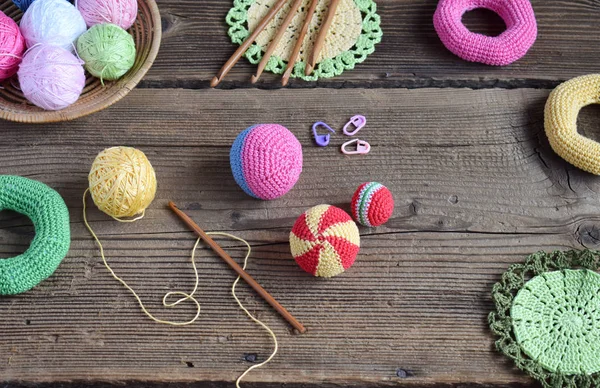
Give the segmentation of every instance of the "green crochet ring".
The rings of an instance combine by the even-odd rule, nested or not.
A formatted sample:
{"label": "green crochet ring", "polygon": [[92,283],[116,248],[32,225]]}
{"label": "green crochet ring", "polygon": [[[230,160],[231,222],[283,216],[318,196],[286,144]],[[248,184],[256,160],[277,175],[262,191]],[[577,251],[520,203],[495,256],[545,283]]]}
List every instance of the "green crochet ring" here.
{"label": "green crochet ring", "polygon": [[596,251],[572,251],[563,252],[558,251],[551,253],[539,252],[529,256],[524,264],[513,265],[503,274],[501,282],[494,285],[492,295],[496,308],[489,316],[490,329],[500,338],[496,341],[497,349],[513,360],[516,366],[538,380],[547,388],[588,388],[600,386],[600,275],[596,272],[600,267],[600,253]]}
{"label": "green crochet ring", "polygon": [[0,295],[14,295],[28,291],[53,274],[68,252],[70,245],[70,230],[69,213],[65,202],[57,192],[41,182],[34,181],[23,177],[0,175],[0,210],[11,210],[29,217],[35,227],[35,236],[30,246],[26,252],[14,258],[0,259]]}

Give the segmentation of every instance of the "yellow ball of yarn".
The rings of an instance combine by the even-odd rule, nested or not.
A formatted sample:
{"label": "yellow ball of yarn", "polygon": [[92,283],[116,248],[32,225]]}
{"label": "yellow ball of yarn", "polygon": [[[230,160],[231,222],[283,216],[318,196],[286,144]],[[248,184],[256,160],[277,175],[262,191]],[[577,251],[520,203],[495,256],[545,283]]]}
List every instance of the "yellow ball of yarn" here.
{"label": "yellow ball of yarn", "polygon": [[103,151],[96,157],[89,174],[89,188],[93,201],[100,210],[112,217],[118,219],[143,215],[146,209],[151,203],[155,196],[157,184],[154,170],[146,156],[142,151],[129,147],[112,147]]}

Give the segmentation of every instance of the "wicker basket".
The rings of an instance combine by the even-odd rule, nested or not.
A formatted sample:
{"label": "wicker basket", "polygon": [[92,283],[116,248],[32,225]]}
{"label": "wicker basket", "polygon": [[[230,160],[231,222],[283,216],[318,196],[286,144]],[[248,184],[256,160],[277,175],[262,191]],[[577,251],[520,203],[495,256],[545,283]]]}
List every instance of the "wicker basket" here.
{"label": "wicker basket", "polygon": [[[154,0],[138,0],[139,11],[137,20],[129,31],[133,36],[137,49],[136,60],[132,69],[118,81],[108,82],[103,86],[100,80],[88,74],[85,87],[81,96],[76,103],[60,111],[46,111],[34,105],[26,100],[19,88],[16,76],[0,84],[0,118],[12,121],[28,123],[46,123],[72,120],[101,110],[108,107],[118,101],[126,95],[138,84],[154,62],[159,49],[161,37],[161,20],[158,8]],[[0,10],[19,23],[23,13],[13,4],[12,0],[0,0]]]}

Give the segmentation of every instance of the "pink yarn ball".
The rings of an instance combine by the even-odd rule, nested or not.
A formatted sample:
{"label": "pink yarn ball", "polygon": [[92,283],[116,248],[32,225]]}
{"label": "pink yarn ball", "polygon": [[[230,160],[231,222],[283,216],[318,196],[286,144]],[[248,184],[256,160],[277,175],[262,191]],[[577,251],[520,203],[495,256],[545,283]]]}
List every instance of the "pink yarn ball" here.
{"label": "pink yarn ball", "polygon": [[18,74],[21,89],[27,99],[36,105],[46,110],[60,110],[76,102],[82,93],[86,79],[82,61],[69,51],[57,46],[39,45],[28,50],[23,58]]}
{"label": "pink yarn ball", "polygon": [[109,23],[117,25],[126,30],[130,28],[134,23],[137,17],[138,11],[138,5],[137,0],[77,0],[76,5],[81,14],[86,22],[88,27],[98,24]]}
{"label": "pink yarn ball", "polygon": [[25,49],[25,42],[17,24],[9,17],[0,11],[0,82],[13,76],[17,71],[22,58],[22,55]]}

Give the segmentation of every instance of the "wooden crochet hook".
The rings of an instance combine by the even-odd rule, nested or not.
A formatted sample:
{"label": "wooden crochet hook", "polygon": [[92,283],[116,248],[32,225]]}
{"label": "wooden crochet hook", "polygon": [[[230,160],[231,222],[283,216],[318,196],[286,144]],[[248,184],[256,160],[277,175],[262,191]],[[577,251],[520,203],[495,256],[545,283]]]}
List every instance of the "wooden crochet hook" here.
{"label": "wooden crochet hook", "polygon": [[249,285],[287,321],[296,329],[301,333],[306,333],[306,328],[297,320],[259,284],[236,262],[207,234],[186,214],[182,211],[171,201],[168,205],[170,209],[208,245]]}
{"label": "wooden crochet hook", "polygon": [[314,45],[313,50],[308,60],[305,73],[307,76],[311,74],[313,70],[316,65],[317,60],[321,52],[324,45],[325,40],[328,34],[337,10],[340,0],[331,0],[331,1],[325,21],[322,25]]}
{"label": "wooden crochet hook", "polygon": [[318,4],[320,0],[312,0],[303,25],[299,33],[297,42],[289,59],[288,64],[286,70],[283,75],[282,80],[282,86],[287,86],[292,72],[297,61],[305,39],[308,32],[309,27],[312,20]]}
{"label": "wooden crochet hook", "polygon": [[223,66],[217,75],[211,80],[211,87],[216,87],[235,65],[250,46],[263,31],[285,4],[288,0],[279,0],[269,11],[265,17],[261,21],[253,32],[240,46],[230,58]]}
{"label": "wooden crochet hook", "polygon": [[269,60],[276,49],[280,41],[287,30],[293,19],[296,15],[297,11],[304,0],[295,0],[290,10],[276,34],[265,52],[261,61],[258,66],[257,73],[251,77],[251,83],[255,84],[259,79],[267,65]]}

